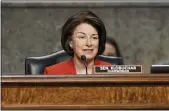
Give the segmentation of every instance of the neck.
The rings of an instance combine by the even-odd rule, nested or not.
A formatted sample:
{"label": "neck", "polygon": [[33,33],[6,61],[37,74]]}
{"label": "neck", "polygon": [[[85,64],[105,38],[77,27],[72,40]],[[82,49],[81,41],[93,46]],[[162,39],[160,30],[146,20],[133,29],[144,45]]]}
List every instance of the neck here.
{"label": "neck", "polygon": [[[79,74],[86,74],[86,68],[81,59],[74,55],[73,59],[75,68],[76,69],[76,73]],[[94,59],[92,60],[86,60],[87,64],[86,62],[87,66],[88,72],[87,70],[88,74],[92,74],[94,63]]]}

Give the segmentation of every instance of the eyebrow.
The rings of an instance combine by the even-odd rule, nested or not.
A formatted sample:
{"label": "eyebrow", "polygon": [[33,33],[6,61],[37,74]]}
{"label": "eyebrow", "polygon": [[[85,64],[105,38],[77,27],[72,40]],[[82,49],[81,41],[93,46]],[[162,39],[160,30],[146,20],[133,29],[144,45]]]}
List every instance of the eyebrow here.
{"label": "eyebrow", "polygon": [[[83,32],[78,32],[76,33],[81,33],[85,35],[87,34]],[[92,36],[95,35],[99,35],[97,34],[92,34]]]}

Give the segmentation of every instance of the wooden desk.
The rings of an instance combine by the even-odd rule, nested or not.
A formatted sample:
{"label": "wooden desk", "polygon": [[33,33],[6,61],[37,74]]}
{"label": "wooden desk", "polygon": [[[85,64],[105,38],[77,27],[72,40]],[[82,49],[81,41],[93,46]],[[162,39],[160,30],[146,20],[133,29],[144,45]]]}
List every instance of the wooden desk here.
{"label": "wooden desk", "polygon": [[118,75],[83,75],[75,76],[67,75],[49,76],[43,75],[19,76],[2,76],[2,109],[169,109],[169,75],[159,74],[151,75],[153,74],[140,74],[142,75],[134,74],[130,74],[124,75],[120,74]]}

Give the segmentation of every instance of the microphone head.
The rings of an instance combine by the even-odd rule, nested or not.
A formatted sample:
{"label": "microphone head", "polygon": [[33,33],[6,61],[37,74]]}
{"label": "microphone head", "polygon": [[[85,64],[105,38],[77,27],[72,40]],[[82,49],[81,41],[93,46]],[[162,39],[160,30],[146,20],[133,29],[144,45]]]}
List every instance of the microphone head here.
{"label": "microphone head", "polygon": [[85,55],[81,55],[81,60],[86,61],[86,56]]}

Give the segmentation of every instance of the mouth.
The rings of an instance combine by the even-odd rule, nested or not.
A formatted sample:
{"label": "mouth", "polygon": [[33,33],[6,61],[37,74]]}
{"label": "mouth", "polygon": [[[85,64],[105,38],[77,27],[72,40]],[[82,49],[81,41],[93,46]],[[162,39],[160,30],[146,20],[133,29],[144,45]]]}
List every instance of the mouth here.
{"label": "mouth", "polygon": [[82,49],[85,51],[93,51],[93,49]]}
{"label": "mouth", "polygon": [[92,49],[83,49],[83,51],[88,52],[92,52],[94,50]]}

